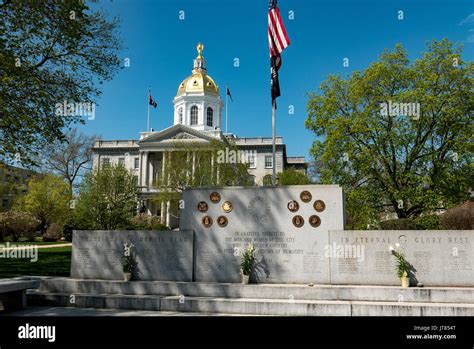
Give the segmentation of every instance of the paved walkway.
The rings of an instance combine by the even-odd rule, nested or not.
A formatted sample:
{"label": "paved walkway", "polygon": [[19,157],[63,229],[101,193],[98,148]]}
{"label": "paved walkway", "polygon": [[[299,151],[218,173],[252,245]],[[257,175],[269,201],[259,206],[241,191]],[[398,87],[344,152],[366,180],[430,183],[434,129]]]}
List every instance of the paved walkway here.
{"label": "paved walkway", "polygon": [[179,316],[183,317],[206,316],[247,316],[249,315],[229,314],[220,314],[181,312],[155,311],[122,310],[114,309],[77,308],[71,307],[59,307],[37,306],[31,306],[25,309],[4,314],[0,311],[0,316],[36,316],[40,317],[47,316],[105,316],[117,316],[121,317],[136,316],[145,316],[149,317],[158,316]]}

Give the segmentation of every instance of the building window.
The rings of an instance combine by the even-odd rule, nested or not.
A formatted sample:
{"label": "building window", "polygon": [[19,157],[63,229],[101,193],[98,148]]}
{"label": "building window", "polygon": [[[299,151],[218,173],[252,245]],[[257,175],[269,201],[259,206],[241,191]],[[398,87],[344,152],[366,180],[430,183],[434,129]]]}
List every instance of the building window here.
{"label": "building window", "polygon": [[257,185],[256,178],[256,176],[252,175],[250,175],[249,178],[249,182],[253,185]]}
{"label": "building window", "polygon": [[180,108],[178,110],[179,124],[183,124],[183,110],[184,109]]}
{"label": "building window", "polygon": [[208,107],[207,110],[207,126],[211,126],[212,128],[213,124],[213,109],[210,107]]}
{"label": "building window", "polygon": [[265,168],[273,168],[273,156],[271,155],[266,155],[265,158]]}
{"label": "building window", "polygon": [[110,165],[110,159],[108,158],[103,158],[102,161],[102,167],[105,167]]}
{"label": "building window", "polygon": [[2,207],[4,208],[8,208],[8,199],[3,199],[2,202]]}
{"label": "building window", "polygon": [[134,159],[134,169],[138,169],[139,167],[139,159],[140,158],[136,157]]}
{"label": "building window", "polygon": [[134,175],[133,178],[134,183],[137,187],[138,185],[138,176]]}
{"label": "building window", "polygon": [[248,158],[249,168],[256,168],[256,157],[257,159],[256,154],[257,156],[256,152],[252,151],[248,153]]}
{"label": "building window", "polygon": [[118,159],[118,165],[121,166],[125,166],[125,158],[121,157]]}
{"label": "building window", "polygon": [[191,109],[191,125],[197,125],[198,123],[198,107],[196,106],[192,106]]}

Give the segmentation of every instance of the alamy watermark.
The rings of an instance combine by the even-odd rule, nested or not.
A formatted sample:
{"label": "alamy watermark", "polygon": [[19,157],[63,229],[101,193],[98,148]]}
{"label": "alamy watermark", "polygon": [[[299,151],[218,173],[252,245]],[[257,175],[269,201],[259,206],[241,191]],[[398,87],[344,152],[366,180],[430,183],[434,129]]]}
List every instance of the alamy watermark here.
{"label": "alamy watermark", "polygon": [[392,102],[390,99],[388,102],[384,102],[380,103],[380,114],[383,116],[409,116],[416,120],[420,118],[420,103],[416,102],[409,102],[405,103],[397,102]]}
{"label": "alamy watermark", "polygon": [[0,258],[13,258],[26,259],[30,259],[30,262],[38,262],[38,245],[12,245],[8,242],[5,244],[0,244]]}
{"label": "alamy watermark", "polygon": [[338,244],[336,242],[325,246],[325,257],[333,259],[339,258],[346,259],[356,259],[358,263],[364,261],[365,257],[365,246],[360,244],[354,244],[350,245],[342,244]]}
{"label": "alamy watermark", "polygon": [[95,111],[96,107],[95,103],[87,102],[68,102],[65,100],[61,103],[55,103],[55,116],[77,116],[86,117],[90,120],[95,120]]}
{"label": "alamy watermark", "polygon": [[254,164],[256,160],[257,155],[257,151],[253,150],[236,150],[230,149],[226,146],[225,150],[217,150],[217,163],[222,164],[224,163],[229,164],[235,164],[239,163],[248,164]]}

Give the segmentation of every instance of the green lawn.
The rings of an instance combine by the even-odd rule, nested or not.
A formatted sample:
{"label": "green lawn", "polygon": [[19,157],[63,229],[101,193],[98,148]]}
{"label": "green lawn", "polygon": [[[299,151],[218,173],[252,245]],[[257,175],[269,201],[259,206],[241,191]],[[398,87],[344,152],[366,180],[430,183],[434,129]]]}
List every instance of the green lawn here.
{"label": "green lawn", "polygon": [[56,248],[38,249],[38,262],[32,262],[28,259],[6,258],[0,258],[0,278],[15,277],[29,275],[52,276],[69,276],[71,260],[71,247],[60,247]]}
{"label": "green lawn", "polygon": [[[68,241],[63,241],[47,242],[39,241],[31,242],[22,241],[18,242],[9,242],[9,247],[11,247],[17,245],[48,245],[63,244],[72,243]],[[1,244],[6,245],[6,242],[2,242],[4,243],[0,243]]]}

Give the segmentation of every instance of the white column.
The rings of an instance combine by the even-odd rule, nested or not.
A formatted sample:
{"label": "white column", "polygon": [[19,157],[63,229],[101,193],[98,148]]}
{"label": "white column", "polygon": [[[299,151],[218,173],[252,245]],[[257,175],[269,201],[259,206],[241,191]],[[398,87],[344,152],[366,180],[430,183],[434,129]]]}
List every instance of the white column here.
{"label": "white column", "polygon": [[145,160],[144,158],[145,164],[144,170],[145,175],[144,176],[145,182],[144,184],[147,188],[148,190],[149,184],[149,161],[148,152],[145,152]]}
{"label": "white column", "polygon": [[166,152],[164,151],[162,151],[162,166],[161,181],[163,186],[165,183],[165,172],[166,166]]}
{"label": "white column", "polygon": [[196,155],[195,151],[193,151],[192,154],[192,180],[194,180],[195,176],[195,170],[196,158],[195,154]]}
{"label": "white column", "polygon": [[170,224],[170,201],[167,201],[166,206],[166,224],[169,228]]}
{"label": "white column", "polygon": [[161,203],[161,209],[160,218],[162,223],[166,222],[165,221],[165,203],[163,200]]}
{"label": "white column", "polygon": [[[168,166],[170,167],[172,166],[171,157],[171,152],[167,152],[167,159],[168,157],[167,162],[169,163]],[[166,182],[169,187],[171,180],[170,182],[171,175],[170,171],[168,171],[167,176],[167,182]]]}
{"label": "white column", "polygon": [[214,152],[211,151],[211,183],[212,183],[214,176]]}
{"label": "white column", "polygon": [[142,161],[143,155],[143,154],[141,151],[139,154],[139,182],[138,182],[141,187],[142,185],[142,165],[143,159]]}
{"label": "white column", "polygon": [[150,152],[148,162],[149,162],[148,179],[149,187],[152,187],[153,185],[154,178],[153,177],[153,162],[154,154],[151,154]]}
{"label": "white column", "polygon": [[149,199],[147,199],[146,202],[147,211],[147,215],[152,215],[151,207],[151,203]]}
{"label": "white column", "polygon": [[190,161],[190,155],[189,150],[186,154],[186,163],[187,179],[189,185],[191,174],[191,173],[189,169]]}

